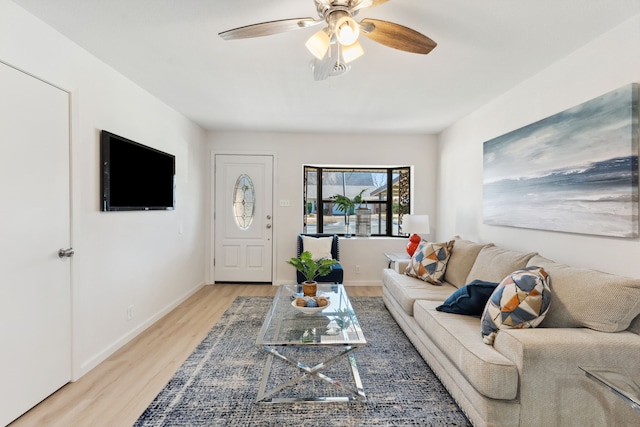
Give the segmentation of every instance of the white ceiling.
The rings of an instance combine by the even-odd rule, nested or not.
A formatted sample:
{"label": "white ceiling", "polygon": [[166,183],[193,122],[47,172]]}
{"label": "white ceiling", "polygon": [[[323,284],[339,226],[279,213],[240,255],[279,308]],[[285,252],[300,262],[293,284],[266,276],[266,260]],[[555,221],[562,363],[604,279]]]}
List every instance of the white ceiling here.
{"label": "white ceiling", "polygon": [[18,4],[50,25],[154,95],[204,128],[212,130],[249,130],[290,132],[371,133],[437,133],[467,114],[640,12],[640,0],[392,0],[380,6],[362,11],[356,19],[368,17],[399,23],[425,34],[439,44],[426,56],[397,51],[364,38],[361,42],[367,54],[352,63],[352,69],[345,75],[315,82],[309,64],[312,58],[303,44],[319,27],[252,39],[224,41],[216,34],[225,30],[264,21],[317,16],[313,0],[13,0]]}

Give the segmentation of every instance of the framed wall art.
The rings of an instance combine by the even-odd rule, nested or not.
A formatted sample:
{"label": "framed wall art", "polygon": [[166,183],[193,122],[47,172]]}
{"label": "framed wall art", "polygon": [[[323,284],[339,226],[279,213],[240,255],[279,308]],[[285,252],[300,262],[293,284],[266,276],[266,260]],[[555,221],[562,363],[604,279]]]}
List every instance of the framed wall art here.
{"label": "framed wall art", "polygon": [[594,99],[486,142],[483,146],[483,219],[485,224],[628,238],[638,237],[638,84],[632,83]]}

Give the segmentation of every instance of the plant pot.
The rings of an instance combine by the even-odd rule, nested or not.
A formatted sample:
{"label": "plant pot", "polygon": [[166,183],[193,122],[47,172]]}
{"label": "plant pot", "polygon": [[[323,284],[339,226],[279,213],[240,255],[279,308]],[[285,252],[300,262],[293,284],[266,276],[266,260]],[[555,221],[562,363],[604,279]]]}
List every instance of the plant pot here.
{"label": "plant pot", "polygon": [[315,296],[317,291],[317,283],[315,282],[303,282],[302,287],[304,296]]}

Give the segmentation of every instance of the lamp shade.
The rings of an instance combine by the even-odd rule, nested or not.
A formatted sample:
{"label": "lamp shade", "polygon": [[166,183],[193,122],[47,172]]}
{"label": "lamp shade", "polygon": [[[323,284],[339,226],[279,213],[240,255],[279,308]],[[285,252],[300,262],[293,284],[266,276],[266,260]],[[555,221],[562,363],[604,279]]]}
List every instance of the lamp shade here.
{"label": "lamp shade", "polygon": [[409,234],[430,234],[429,215],[404,215],[402,221],[402,232]]}
{"label": "lamp shade", "polygon": [[319,31],[310,37],[307,41],[305,45],[310,52],[318,59],[323,59],[327,52],[330,46],[330,38],[325,29]]}
{"label": "lamp shade", "polygon": [[348,46],[342,46],[342,53],[343,59],[345,63],[349,63],[358,58],[364,54],[362,47],[358,41],[357,41],[352,44]]}

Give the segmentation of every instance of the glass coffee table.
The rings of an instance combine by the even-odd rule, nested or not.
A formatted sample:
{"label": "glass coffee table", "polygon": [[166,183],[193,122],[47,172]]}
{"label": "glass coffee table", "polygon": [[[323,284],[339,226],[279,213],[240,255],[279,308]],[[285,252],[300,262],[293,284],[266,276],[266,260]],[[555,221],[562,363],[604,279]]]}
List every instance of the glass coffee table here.
{"label": "glass coffee table", "polygon": [[[292,306],[292,301],[298,296],[302,295],[301,285],[281,285],[256,340],[256,346],[268,353],[256,401],[268,403],[367,401],[353,352],[366,345],[366,341],[343,284],[318,284],[318,296],[325,296],[331,303],[323,310],[312,314],[305,314]],[[347,371],[351,373],[345,383],[324,373],[330,367],[344,361],[348,363]],[[279,366],[279,372],[286,368],[290,377],[267,390],[267,385],[273,382],[272,374],[274,359],[284,363],[285,367]],[[289,395],[280,392],[290,387],[303,395]],[[320,382],[323,387],[304,387],[311,381]],[[333,393],[326,393],[327,384]]]}

